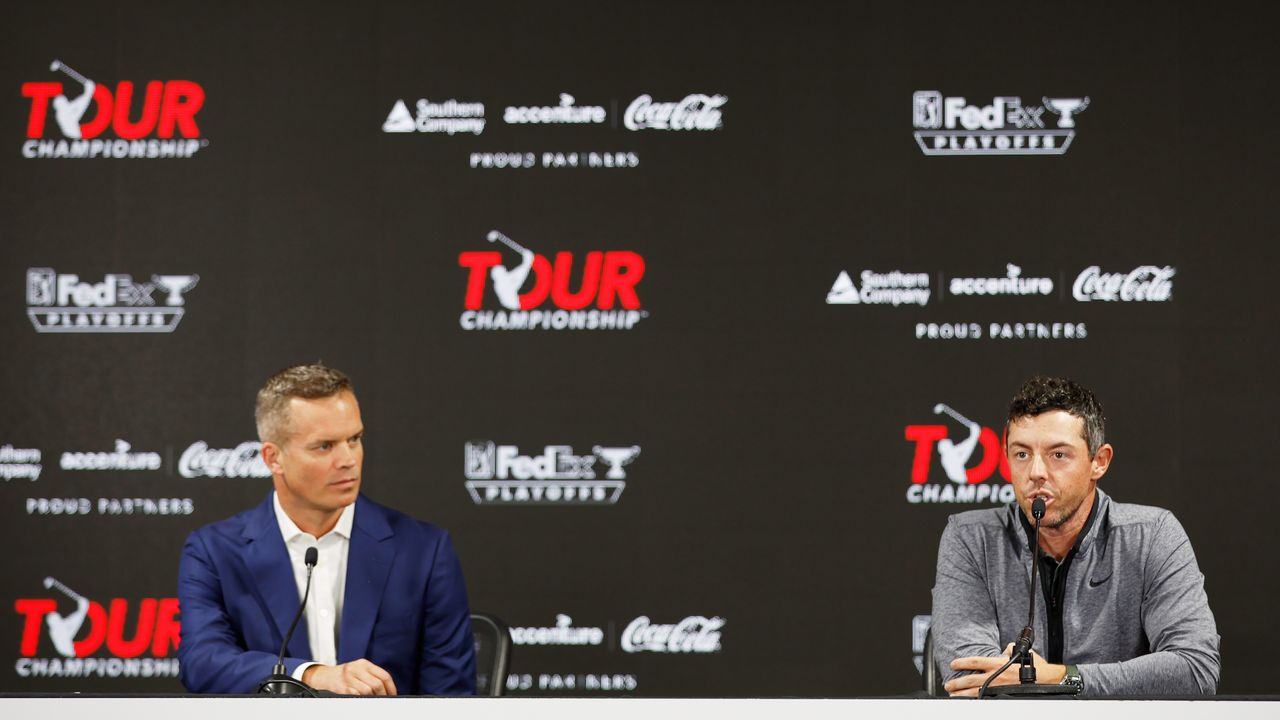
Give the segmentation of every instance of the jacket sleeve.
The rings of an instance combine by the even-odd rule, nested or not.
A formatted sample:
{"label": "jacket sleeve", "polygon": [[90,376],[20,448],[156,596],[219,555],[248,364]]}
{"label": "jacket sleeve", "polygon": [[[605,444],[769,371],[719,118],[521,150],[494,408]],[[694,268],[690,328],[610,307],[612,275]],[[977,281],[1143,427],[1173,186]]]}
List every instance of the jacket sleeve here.
{"label": "jacket sleeve", "polygon": [[933,589],[932,632],[934,644],[934,661],[944,682],[969,673],[950,670],[950,662],[956,658],[974,656],[998,656],[1002,654],[995,605],[987,585],[985,566],[980,560],[982,549],[965,542],[963,529],[957,525],[954,518],[949,518],[941,538],[937,560],[935,585]]}
{"label": "jacket sleeve", "polygon": [[[226,604],[224,588],[216,565],[198,531],[189,536],[182,549],[178,577],[178,593],[181,616],[181,638],[178,650],[180,681],[190,692],[215,694],[249,694],[271,674],[276,658],[273,652],[246,650],[242,629],[237,628]],[[285,657],[286,673],[291,673],[305,659]]]}
{"label": "jacket sleeve", "polygon": [[1220,676],[1220,639],[1204,587],[1204,579],[1185,531],[1172,513],[1164,513],[1155,530],[1145,562],[1142,604],[1143,629],[1150,645],[1151,653],[1122,662],[1079,665],[1086,695],[1215,695]]}
{"label": "jacket sleeve", "polygon": [[419,669],[419,686],[424,694],[447,696],[474,695],[476,678],[474,638],[472,632],[467,594],[460,564],[447,533],[437,545],[425,597],[422,643],[422,659]]}

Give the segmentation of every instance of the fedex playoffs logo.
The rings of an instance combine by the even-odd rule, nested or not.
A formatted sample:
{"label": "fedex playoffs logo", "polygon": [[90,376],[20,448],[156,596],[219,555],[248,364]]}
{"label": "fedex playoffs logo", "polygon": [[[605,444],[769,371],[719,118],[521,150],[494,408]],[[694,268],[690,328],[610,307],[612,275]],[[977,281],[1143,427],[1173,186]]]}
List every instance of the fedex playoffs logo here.
{"label": "fedex playoffs logo", "polygon": [[[1042,105],[1025,104],[1019,96],[996,97],[987,105],[972,104],[964,97],[943,96],[939,91],[916,91],[912,99],[912,115],[916,141],[923,154],[931,156],[1016,155],[1063,155],[1075,137],[1076,117],[1089,106],[1090,97],[1041,97]],[[1056,117],[1056,128],[1046,127],[1046,112]]]}
{"label": "fedex playoffs logo", "polygon": [[[83,596],[52,577],[46,577],[43,584],[47,590],[56,590],[59,595],[16,599],[13,607],[22,619],[23,627],[15,672],[22,677],[177,677],[178,661],[170,656],[180,642],[179,608],[177,598],[144,598],[134,604],[123,598],[114,598],[106,605]],[[52,650],[53,656],[40,657]]]}
{"label": "fedex playoffs logo", "polygon": [[[466,251],[459,254],[459,265],[468,270],[464,307],[459,323],[464,330],[530,330],[534,329],[577,330],[631,329],[648,313],[642,310],[637,288],[646,271],[643,256],[631,251],[593,251],[576,258],[571,252],[557,252],[553,260],[526,248],[494,229],[486,237],[491,244],[500,242],[518,256],[519,260],[509,267],[500,251]],[[491,296],[502,309],[484,309]]]}
{"label": "fedex playoffs logo", "polygon": [[[911,503],[978,503],[983,502],[1004,503],[1014,500],[1013,486],[1006,484],[986,484],[997,472],[1007,482],[1011,476],[1000,438],[995,431],[970,420],[941,402],[934,406],[934,414],[947,416],[963,427],[963,432],[952,435],[953,427],[943,424],[907,425],[904,439],[915,444],[910,478],[912,482],[907,491],[907,500]],[[944,475],[949,482],[945,484],[930,483],[935,451]]]}
{"label": "fedex playoffs logo", "polygon": [[23,156],[29,158],[190,158],[208,141],[201,140],[196,116],[206,100],[204,90],[199,84],[186,80],[151,80],[141,87],[128,80],[120,81],[112,88],[86,77],[58,60],[53,60],[49,70],[64,74],[70,81],[35,81],[22,83],[21,94],[30,102],[27,123],[27,139],[22,148]]}

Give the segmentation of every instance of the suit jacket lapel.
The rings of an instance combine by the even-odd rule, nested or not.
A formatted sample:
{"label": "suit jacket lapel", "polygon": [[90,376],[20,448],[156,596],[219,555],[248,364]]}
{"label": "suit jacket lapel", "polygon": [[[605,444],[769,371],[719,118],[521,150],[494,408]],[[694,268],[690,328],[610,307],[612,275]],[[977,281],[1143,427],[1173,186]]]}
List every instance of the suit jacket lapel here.
{"label": "suit jacket lapel", "polygon": [[395,554],[393,534],[380,508],[361,497],[357,501],[349,548],[341,624],[339,635],[338,662],[343,663],[365,657],[372,631],[383,597],[383,593]]}
{"label": "suit jacket lapel", "polygon": [[[257,507],[242,533],[246,543],[243,553],[244,560],[254,581],[254,590],[262,607],[271,616],[278,631],[274,644],[278,647],[301,603],[287,549],[280,532],[272,501],[272,495],[268,494],[267,499]],[[289,656],[307,658],[311,657],[305,616],[299,623],[288,649]]]}

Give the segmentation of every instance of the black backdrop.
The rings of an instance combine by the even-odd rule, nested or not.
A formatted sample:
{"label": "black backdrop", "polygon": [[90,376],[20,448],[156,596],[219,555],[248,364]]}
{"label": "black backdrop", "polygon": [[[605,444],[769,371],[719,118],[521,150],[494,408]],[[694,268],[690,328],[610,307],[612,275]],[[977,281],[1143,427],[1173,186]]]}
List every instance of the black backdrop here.
{"label": "black backdrop", "polygon": [[[1171,508],[1193,538],[1223,639],[1223,693],[1269,692],[1280,633],[1266,621],[1278,569],[1263,543],[1275,526],[1267,499],[1276,302],[1274,18],[1215,4],[695,3],[11,3],[3,27],[5,110],[0,116],[0,335],[0,456],[4,559],[1,690],[173,692],[173,592],[178,551],[186,532],[259,501],[269,483],[215,453],[253,440],[252,394],[270,372],[318,358],[355,378],[367,428],[366,493],[450,529],[464,564],[473,608],[498,614],[519,630],[513,669],[516,693],[704,696],[894,694],[918,686],[913,630],[928,612],[937,537],[947,514],[988,505],[1005,484],[983,445],[953,449],[982,501],[934,502],[960,493],[929,436],[961,445],[969,422],[998,432],[1006,400],[1031,372],[1071,374],[1093,388],[1106,407],[1117,460],[1102,485],[1117,499]],[[594,251],[636,294],[588,303],[580,321],[631,324],[627,329],[464,329],[470,253],[496,252],[507,270],[521,260],[492,230],[553,262],[565,252],[574,292]],[[485,502],[500,453],[564,457],[564,476],[588,466],[604,501]],[[56,59],[119,97],[134,84],[128,116],[78,143],[54,121],[81,90]],[[525,314],[505,308],[488,277],[482,275],[481,320],[574,322],[559,294]],[[1053,152],[1023,155],[926,154],[938,132],[958,145],[1054,139]],[[149,81],[174,104],[137,130]],[[635,647],[636,619],[655,636],[677,624],[675,643]],[[569,484],[543,472],[525,483],[544,498]],[[993,294],[963,294],[965,278],[1001,278]],[[1115,293],[1089,293],[1090,268],[1113,277]],[[608,478],[610,447],[631,460]],[[988,128],[945,127],[985,113]],[[627,113],[646,94],[656,112]],[[681,104],[664,130],[662,103]],[[1087,103],[1065,122],[1066,98]],[[157,316],[167,331],[137,333]]]}

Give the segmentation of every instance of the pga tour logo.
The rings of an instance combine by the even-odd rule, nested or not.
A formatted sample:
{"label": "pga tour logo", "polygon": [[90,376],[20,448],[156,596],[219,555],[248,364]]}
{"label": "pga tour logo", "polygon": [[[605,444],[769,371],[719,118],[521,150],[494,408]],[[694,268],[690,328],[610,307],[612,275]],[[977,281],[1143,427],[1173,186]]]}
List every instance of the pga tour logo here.
{"label": "pga tour logo", "polygon": [[565,505],[611,505],[616,503],[626,486],[624,467],[631,464],[640,454],[640,446],[614,447],[593,446],[591,455],[576,455],[569,445],[547,445],[539,456],[521,455],[516,445],[498,445],[488,440],[466,442],[464,455],[466,487],[476,505],[546,504]]}
{"label": "pga tour logo", "polygon": [[[1089,106],[1090,97],[1042,97],[1042,105],[1023,104],[1021,97],[999,96],[986,105],[971,104],[965,97],[943,96],[939,91],[918,91],[913,94],[912,109],[914,136],[923,154],[933,156],[1014,155],[1060,155],[1066,152],[1075,136],[1076,117]],[[1046,113],[1056,116],[1056,127],[1050,129],[1046,124]]]}
{"label": "pga tour logo", "polygon": [[42,333],[166,333],[174,331],[185,314],[185,294],[196,287],[200,277],[194,274],[152,275],[150,281],[135,282],[130,274],[107,274],[101,282],[82,281],[79,275],[56,272],[49,268],[30,268],[27,272],[27,294],[28,315],[36,331]]}

